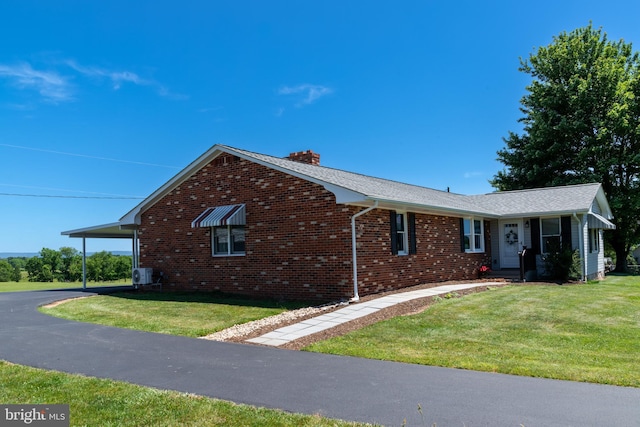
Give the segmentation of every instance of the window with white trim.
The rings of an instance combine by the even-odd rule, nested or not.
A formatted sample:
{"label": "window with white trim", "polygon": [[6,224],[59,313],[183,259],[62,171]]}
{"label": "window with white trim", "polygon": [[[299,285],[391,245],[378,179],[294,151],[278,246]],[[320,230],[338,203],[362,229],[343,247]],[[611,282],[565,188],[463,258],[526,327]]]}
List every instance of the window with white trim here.
{"label": "window with white trim", "polygon": [[396,248],[397,254],[402,255],[408,255],[408,236],[406,224],[406,215],[403,213],[396,213],[395,218]]}
{"label": "window with white trim", "polygon": [[599,252],[600,248],[600,231],[597,229],[590,229],[589,232],[589,249],[591,253],[595,253]]}
{"label": "window with white trim", "polygon": [[560,218],[541,218],[540,222],[541,226],[541,245],[542,253],[548,253],[552,250],[559,250],[561,246],[561,223]]}
{"label": "window with white trim", "polygon": [[472,218],[463,218],[463,229],[464,248],[466,252],[484,252],[484,225],[482,219]]}
{"label": "window with white trim", "polygon": [[212,231],[211,235],[212,239],[212,248],[213,256],[220,256],[241,255],[245,254],[245,226],[234,226],[228,225],[226,226],[222,226],[212,227]]}

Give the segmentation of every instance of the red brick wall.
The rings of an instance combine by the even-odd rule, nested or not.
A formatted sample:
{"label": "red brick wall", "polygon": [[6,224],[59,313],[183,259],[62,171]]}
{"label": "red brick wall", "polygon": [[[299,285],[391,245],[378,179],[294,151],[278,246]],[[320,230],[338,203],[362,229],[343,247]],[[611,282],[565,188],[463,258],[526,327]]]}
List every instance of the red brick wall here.
{"label": "red brick wall", "polygon": [[[212,290],[274,298],[328,301],[353,297],[350,217],[360,208],[336,204],[335,196],[320,186],[251,162],[229,156],[223,161],[220,157],[196,173],[142,214],[140,227],[141,267],[153,267],[155,274],[163,272],[165,289]],[[361,295],[424,283],[474,278],[478,267],[490,255],[461,253],[459,219],[416,214],[417,255],[400,256],[391,254],[390,241],[389,213],[385,210],[374,210],[358,218],[358,271]],[[206,207],[246,203],[246,256],[212,257],[210,228],[191,228],[191,223]]]}
{"label": "red brick wall", "polygon": [[[427,283],[436,283],[445,281],[474,279],[478,277],[478,267],[483,264],[490,265],[491,253],[465,253],[461,251],[460,232],[460,219],[451,217],[416,214],[416,238],[417,254],[407,255],[395,255],[391,254],[389,212],[385,210],[375,210],[358,218],[359,230],[363,235],[358,237],[358,274],[360,295],[390,290]],[[488,222],[485,222],[485,235],[489,237]],[[490,245],[487,240],[486,249],[490,252]]]}
{"label": "red brick wall", "polygon": [[[351,279],[350,260],[351,255],[349,219],[352,214],[348,207],[336,204],[335,197],[323,187],[247,161],[229,158],[225,164],[220,160],[214,161],[191,177],[148,210],[142,214],[140,231],[141,253],[141,266],[164,272],[166,288],[210,290],[278,298],[328,300],[348,298]],[[246,256],[212,257],[210,228],[191,228],[191,223],[206,207],[246,203]]]}

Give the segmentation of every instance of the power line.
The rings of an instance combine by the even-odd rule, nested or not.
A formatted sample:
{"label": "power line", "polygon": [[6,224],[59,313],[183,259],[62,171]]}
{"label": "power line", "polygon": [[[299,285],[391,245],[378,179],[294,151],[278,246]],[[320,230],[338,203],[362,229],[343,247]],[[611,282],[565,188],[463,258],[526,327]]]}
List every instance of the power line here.
{"label": "power line", "polygon": [[142,198],[144,197],[109,193],[88,191],[78,190],[72,190],[60,188],[23,185],[0,183],[0,186],[20,188],[34,190],[42,190],[58,192],[64,192],[79,193],[96,195],[103,196],[119,197],[130,198],[128,197],[137,198]]}
{"label": "power line", "polygon": [[145,199],[142,197],[127,196],[115,197],[88,196],[55,195],[47,195],[29,194],[7,193],[0,193],[0,196],[30,197],[39,198],[52,198],[75,199],[87,199],[110,200],[138,200]]}
{"label": "power line", "polygon": [[0,143],[0,146],[42,152],[70,156],[102,160],[124,163],[140,165],[158,167],[168,168],[173,169],[180,169],[179,167],[166,165],[156,164],[136,161],[116,159],[104,157],[72,153],[29,147],[13,145],[9,144],[4,144]]}

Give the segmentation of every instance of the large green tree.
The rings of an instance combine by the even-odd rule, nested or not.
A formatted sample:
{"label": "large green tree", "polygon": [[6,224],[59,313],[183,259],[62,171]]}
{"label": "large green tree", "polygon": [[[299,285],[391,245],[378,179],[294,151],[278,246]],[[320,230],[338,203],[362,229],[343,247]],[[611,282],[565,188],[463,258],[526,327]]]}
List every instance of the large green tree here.
{"label": "large green tree", "polygon": [[0,282],[19,281],[20,279],[20,270],[17,268],[11,265],[8,261],[4,259],[0,259]]}
{"label": "large green tree", "polygon": [[623,41],[610,41],[601,29],[595,29],[591,25],[555,36],[550,45],[538,48],[526,59],[521,59],[520,71],[531,76],[532,82],[526,88],[527,92],[521,100],[523,130],[521,134],[510,132],[504,140],[506,147],[498,151],[498,158],[506,167],[493,178],[492,185],[499,190],[510,190],[595,182],[601,182],[614,214],[616,229],[604,234],[616,253],[617,270],[626,270],[626,258],[631,246],[640,240],[640,100],[640,59],[631,44]]}
{"label": "large green tree", "polygon": [[[60,271],[58,279],[65,282],[76,281],[80,277],[81,279],[81,269],[82,257],[76,249],[69,247],[61,247],[59,251],[60,255]],[[77,274],[77,265],[80,265],[80,275]]]}

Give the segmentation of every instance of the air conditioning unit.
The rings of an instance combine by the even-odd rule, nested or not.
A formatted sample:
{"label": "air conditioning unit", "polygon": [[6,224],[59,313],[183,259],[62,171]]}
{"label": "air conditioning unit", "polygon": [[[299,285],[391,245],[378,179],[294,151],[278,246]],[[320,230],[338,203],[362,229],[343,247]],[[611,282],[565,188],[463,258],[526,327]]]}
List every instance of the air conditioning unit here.
{"label": "air conditioning unit", "polygon": [[152,283],[152,278],[153,268],[133,268],[132,273],[133,285],[137,286],[140,285],[146,285]]}

